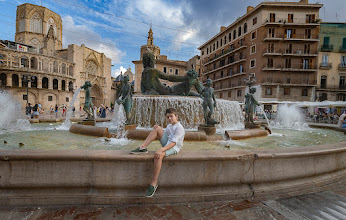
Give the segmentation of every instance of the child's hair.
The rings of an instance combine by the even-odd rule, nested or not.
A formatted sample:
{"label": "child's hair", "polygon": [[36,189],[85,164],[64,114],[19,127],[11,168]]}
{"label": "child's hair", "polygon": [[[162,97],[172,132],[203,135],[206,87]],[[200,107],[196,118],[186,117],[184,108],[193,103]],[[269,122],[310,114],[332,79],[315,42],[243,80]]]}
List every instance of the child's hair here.
{"label": "child's hair", "polygon": [[178,116],[176,109],[172,108],[169,108],[167,109],[165,114],[169,114],[167,113],[171,114],[175,114],[173,115]]}

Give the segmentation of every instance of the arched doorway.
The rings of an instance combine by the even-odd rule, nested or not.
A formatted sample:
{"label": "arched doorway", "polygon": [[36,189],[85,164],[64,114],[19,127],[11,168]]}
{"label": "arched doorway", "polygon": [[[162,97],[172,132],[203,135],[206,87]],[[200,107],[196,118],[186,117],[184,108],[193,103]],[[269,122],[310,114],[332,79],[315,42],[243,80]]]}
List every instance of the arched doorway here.
{"label": "arched doorway", "polygon": [[19,85],[19,78],[17,74],[13,74],[12,77],[12,86],[14,87],[18,87]]}
{"label": "arched doorway", "polygon": [[0,76],[0,82],[1,82],[0,86],[3,87],[7,85],[7,77],[5,73],[1,73]]}
{"label": "arched doorway", "polygon": [[65,91],[66,87],[66,85],[65,80],[62,80],[61,82],[62,86],[62,90]]}
{"label": "arched doorway", "polygon": [[58,88],[58,81],[59,80],[55,79],[53,81],[53,89],[57,90]]}
{"label": "arched doorway", "polygon": [[42,82],[42,88],[47,89],[48,89],[49,83],[48,78],[47,77],[43,77]]}
{"label": "arched doorway", "polygon": [[91,95],[93,104],[98,107],[102,104],[106,104],[102,102],[104,101],[103,99],[103,92],[99,85],[95,84],[94,84],[91,89]]}

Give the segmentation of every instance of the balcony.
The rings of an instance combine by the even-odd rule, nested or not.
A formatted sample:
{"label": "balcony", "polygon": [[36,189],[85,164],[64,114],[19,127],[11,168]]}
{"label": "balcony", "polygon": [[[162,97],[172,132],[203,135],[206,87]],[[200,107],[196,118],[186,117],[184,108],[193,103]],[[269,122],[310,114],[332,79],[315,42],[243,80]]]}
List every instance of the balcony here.
{"label": "balcony", "polygon": [[303,65],[291,65],[290,67],[286,66],[280,70],[283,70],[281,71],[294,72],[313,72],[317,71],[317,65],[308,65],[304,67]]}
{"label": "balcony", "polygon": [[340,52],[346,53],[346,45],[342,45],[340,48]]}
{"label": "balcony", "polygon": [[332,63],[322,63],[324,62],[320,63],[320,69],[328,70],[332,68]]}
{"label": "balcony", "polygon": [[207,63],[203,64],[206,65],[207,65],[211,63],[219,58],[222,58],[229,54],[234,53],[242,49],[248,48],[246,47],[248,46],[244,45],[242,46],[241,46],[237,48],[231,48],[218,55],[212,57],[208,59]]}
{"label": "balcony", "polygon": [[282,55],[286,56],[290,56],[307,57],[317,57],[318,55],[317,51],[308,50],[300,49],[294,50],[290,50],[286,49],[284,54]]}
{"label": "balcony", "polygon": [[343,64],[344,63],[340,64],[339,65],[338,69],[341,70],[346,70],[346,64],[345,63]]}
{"label": "balcony", "polygon": [[270,34],[266,34],[264,37],[264,41],[279,41],[283,39],[283,35],[279,34],[281,35],[277,34],[272,35]]}
{"label": "balcony", "polygon": [[283,39],[285,41],[303,41],[314,42],[318,42],[319,40],[318,36],[314,36],[310,35],[310,36],[303,34],[292,34],[288,35],[286,33]]}
{"label": "balcony", "polygon": [[266,50],[263,54],[263,56],[281,56],[282,54],[282,50],[278,49],[280,50]]}
{"label": "balcony", "polygon": [[327,45],[323,44],[321,47],[321,51],[328,52],[334,51],[333,50],[333,45]]}
{"label": "balcony", "polygon": [[204,75],[209,74],[222,69],[238,64],[244,62],[246,62],[246,57],[244,54],[242,57],[230,63],[226,64],[222,66],[221,66],[218,64],[217,64],[215,69],[212,69],[208,71],[203,73]]}
{"label": "balcony", "polygon": [[262,71],[280,71],[281,69],[281,65],[277,65],[277,66],[265,64],[263,67]]}
{"label": "balcony", "polygon": [[264,23],[265,26],[319,26],[319,19],[311,20],[310,21],[305,19],[306,18],[297,18],[289,19],[286,17],[284,18],[277,18],[276,17],[275,22],[271,22],[270,19],[266,20]]}

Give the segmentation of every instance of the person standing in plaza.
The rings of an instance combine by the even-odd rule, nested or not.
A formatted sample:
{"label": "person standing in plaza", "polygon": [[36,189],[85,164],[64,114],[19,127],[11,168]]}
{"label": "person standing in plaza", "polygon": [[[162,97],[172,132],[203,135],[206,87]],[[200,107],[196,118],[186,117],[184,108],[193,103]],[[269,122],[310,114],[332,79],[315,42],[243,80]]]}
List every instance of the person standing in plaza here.
{"label": "person standing in plaza", "polygon": [[346,128],[346,111],[344,111],[344,112],[339,118],[338,126],[341,128]]}
{"label": "person standing in plaza", "polygon": [[31,114],[32,108],[30,103],[27,103],[26,105],[25,112],[27,119],[30,119],[31,118]]}

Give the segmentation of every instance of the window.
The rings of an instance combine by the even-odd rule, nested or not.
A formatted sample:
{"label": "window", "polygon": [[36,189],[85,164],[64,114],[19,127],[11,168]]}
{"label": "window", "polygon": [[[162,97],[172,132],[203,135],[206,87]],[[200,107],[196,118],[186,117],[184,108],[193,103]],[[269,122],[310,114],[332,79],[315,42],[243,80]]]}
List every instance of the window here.
{"label": "window", "polygon": [[220,98],[222,98],[222,92],[220,92]]}
{"label": "window", "polygon": [[233,55],[229,57],[228,58],[228,64],[235,62],[234,61],[234,55]]}
{"label": "window", "polygon": [[304,44],[304,54],[310,54],[310,44]]}
{"label": "window", "polygon": [[232,92],[230,90],[228,93],[228,97],[231,98],[231,96]]}
{"label": "window", "polygon": [[239,66],[239,73],[242,73],[243,71],[243,67],[241,63]]}
{"label": "window", "polygon": [[220,41],[220,47],[221,47],[223,42],[221,38]]}
{"label": "window", "polygon": [[254,18],[253,19],[253,25],[257,24],[257,17],[256,17]]}
{"label": "window", "polygon": [[228,37],[224,36],[224,44],[226,44],[227,38]]}
{"label": "window", "polygon": [[269,28],[269,33],[268,31],[269,37],[270,38],[274,38],[275,36],[275,28]]}
{"label": "window", "polygon": [[271,87],[267,87],[266,90],[266,95],[272,95],[272,88]]}
{"label": "window", "polygon": [[346,67],[346,56],[341,56],[341,67]]}
{"label": "window", "polygon": [[242,28],[240,27],[238,27],[238,37],[242,36],[241,35],[241,32]]}
{"label": "window", "polygon": [[237,97],[240,97],[242,94],[242,90],[237,90]]}
{"label": "window", "polygon": [[256,60],[254,59],[250,61],[250,68],[254,68],[256,64]]}
{"label": "window", "polygon": [[204,54],[204,50],[202,50],[201,54],[202,52],[202,57]]}
{"label": "window", "polygon": [[310,67],[310,63],[312,60],[307,59],[303,59],[303,69],[309,69]]}
{"label": "window", "polygon": [[224,59],[220,61],[220,67],[224,66],[225,64],[225,59]]}
{"label": "window", "polygon": [[267,63],[267,68],[273,68],[273,58],[268,58]]}
{"label": "window", "polygon": [[255,32],[252,32],[251,37],[252,40],[256,39],[257,35],[257,31],[253,31]]}
{"label": "window", "polygon": [[69,97],[66,97],[66,102],[69,102]]}
{"label": "window", "polygon": [[173,70],[174,69],[170,68],[169,74],[173,74]]}
{"label": "window", "polygon": [[177,69],[175,69],[175,75],[179,75],[179,70]]}
{"label": "window", "polygon": [[311,29],[305,29],[305,38],[307,39],[311,39]]}
{"label": "window", "polygon": [[345,89],[346,88],[345,84],[346,86],[345,81],[345,76],[340,76],[339,83],[339,89]]}
{"label": "window", "polygon": [[322,61],[321,66],[324,67],[328,67],[329,63],[329,56],[325,54],[323,55],[322,56]]}
{"label": "window", "polygon": [[239,52],[239,58],[240,60],[243,59],[244,55],[243,57],[243,52]]}
{"label": "window", "polygon": [[252,45],[254,46],[251,46],[250,54],[252,54],[256,53],[256,45]]}
{"label": "window", "polygon": [[229,39],[229,43],[232,39],[232,34],[230,32],[228,37]]}
{"label": "window", "polygon": [[163,67],[163,72],[166,73],[167,73],[167,67]]}
{"label": "window", "polygon": [[48,96],[48,101],[53,101],[53,97],[52,96]]}
{"label": "window", "polygon": [[214,65],[214,69],[216,69],[216,63],[214,63],[213,67]]}
{"label": "window", "polygon": [[234,45],[232,43],[230,46],[230,50],[233,50],[234,49]]}
{"label": "window", "polygon": [[296,30],[294,29],[286,29],[285,36],[285,38],[291,39],[289,38],[295,38]]}
{"label": "window", "polygon": [[302,90],[302,96],[308,96],[308,89],[304,88]]}
{"label": "window", "polygon": [[327,88],[327,76],[323,75],[322,77],[321,75],[320,84],[320,88]]}
{"label": "window", "polygon": [[315,14],[306,14],[306,23],[315,23]]}
{"label": "window", "polygon": [[223,78],[224,77],[223,72],[222,70],[221,72],[221,78]]}
{"label": "window", "polygon": [[276,44],[272,43],[268,43],[268,51],[266,52],[270,53],[274,53],[275,52],[275,48],[274,45]]}
{"label": "window", "polygon": [[247,33],[247,23],[245,23],[244,26],[244,34]]}
{"label": "window", "polygon": [[213,51],[215,51],[215,42],[213,45]]}
{"label": "window", "polygon": [[23,95],[23,100],[27,100],[27,95],[25,95],[27,94]]}
{"label": "window", "polygon": [[270,13],[270,22],[275,22],[275,13]]}
{"label": "window", "polygon": [[291,59],[287,58],[285,62],[285,68],[289,69],[290,67],[291,69]]}
{"label": "window", "polygon": [[232,73],[233,71],[231,67],[229,70],[229,76],[232,76]]}
{"label": "window", "polygon": [[346,50],[346,38],[343,38],[343,43],[341,48],[343,52],[344,51]]}
{"label": "window", "polygon": [[209,50],[209,48],[208,47],[206,53],[208,56]]}
{"label": "window", "polygon": [[288,23],[293,23],[293,16],[294,18],[293,14],[288,14]]}
{"label": "window", "polygon": [[284,88],[284,95],[290,95],[290,88]]}
{"label": "window", "polygon": [[292,54],[292,44],[288,44],[288,46],[286,50],[287,55],[288,54]]}
{"label": "window", "polygon": [[243,46],[244,44],[244,38],[240,40],[240,46]]}
{"label": "window", "polygon": [[233,40],[236,39],[236,30],[234,30],[233,33]]}
{"label": "window", "polygon": [[216,48],[217,50],[219,46],[219,42],[217,40],[216,44]]}

